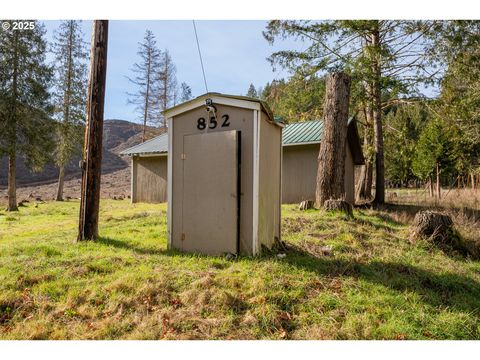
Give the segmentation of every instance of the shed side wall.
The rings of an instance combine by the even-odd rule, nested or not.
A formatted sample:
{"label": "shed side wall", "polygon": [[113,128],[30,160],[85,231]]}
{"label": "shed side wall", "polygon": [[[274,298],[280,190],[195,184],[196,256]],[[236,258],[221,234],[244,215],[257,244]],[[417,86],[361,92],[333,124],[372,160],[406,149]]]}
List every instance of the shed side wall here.
{"label": "shed side wall", "polygon": [[[282,203],[299,203],[304,200],[315,200],[316,178],[318,167],[318,163],[319,144],[312,145],[283,146],[282,181]],[[345,200],[354,205],[354,189],[355,183],[353,158],[348,144],[346,148],[345,173],[344,183],[345,195]]]}
{"label": "shed side wall", "polygon": [[282,152],[281,139],[282,134],[280,127],[267,122],[268,117],[264,112],[260,112],[260,140],[259,189],[258,237],[260,246],[262,244],[269,248],[273,245],[275,237],[280,238],[281,185],[281,150]]}
{"label": "shed side wall", "polygon": [[132,202],[161,203],[167,201],[167,156],[161,156],[157,157],[134,157],[132,165],[134,170],[133,172],[132,185]]}

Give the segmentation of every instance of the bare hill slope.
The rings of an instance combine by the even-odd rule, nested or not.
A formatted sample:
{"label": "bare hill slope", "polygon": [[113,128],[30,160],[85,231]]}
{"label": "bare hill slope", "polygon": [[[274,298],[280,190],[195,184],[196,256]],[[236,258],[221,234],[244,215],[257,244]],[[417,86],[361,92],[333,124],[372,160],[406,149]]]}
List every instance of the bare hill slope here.
{"label": "bare hill slope", "polygon": [[[128,160],[119,155],[120,151],[141,142],[142,125],[123,120],[114,119],[104,121],[103,159],[102,157],[102,174],[107,174],[128,168]],[[41,172],[33,173],[27,169],[22,159],[20,157],[17,161],[17,183],[19,187],[53,183],[58,179],[58,168],[53,164],[47,164]],[[79,161],[80,157],[72,159],[66,168],[66,180],[75,179],[80,177]],[[0,159],[0,188],[4,188],[7,184],[7,175],[8,165],[7,158],[5,157]],[[161,133],[160,129],[149,127],[147,131],[147,138],[151,138]]]}

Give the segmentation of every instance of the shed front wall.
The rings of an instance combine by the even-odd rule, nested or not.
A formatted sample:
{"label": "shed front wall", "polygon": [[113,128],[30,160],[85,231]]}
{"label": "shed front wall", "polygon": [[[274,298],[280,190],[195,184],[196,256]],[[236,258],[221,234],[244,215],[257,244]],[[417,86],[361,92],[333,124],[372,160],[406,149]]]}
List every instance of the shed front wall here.
{"label": "shed front wall", "polygon": [[[172,118],[171,138],[172,174],[172,202],[170,212],[171,225],[170,232],[171,246],[181,250],[182,208],[183,182],[175,179],[181,180],[183,175],[183,166],[181,157],[183,152],[183,139],[185,135],[234,130],[241,130],[241,167],[240,234],[239,246],[241,254],[249,254],[253,252],[252,244],[253,222],[253,124],[254,110],[215,104],[219,123],[215,129],[198,130],[197,125],[198,118],[208,118],[204,105],[203,106],[178,115]],[[229,115],[229,126],[222,127],[222,117],[225,113]]]}
{"label": "shed front wall", "polygon": [[134,156],[132,160],[132,192],[131,197],[133,203],[139,202],[154,203],[161,203],[167,201],[167,156],[143,157]]}
{"label": "shed front wall", "polygon": [[[309,145],[305,145],[283,146],[282,177],[282,203],[299,203],[304,200],[315,200],[316,180],[318,165],[318,157],[320,144],[313,144]],[[348,143],[346,147],[345,172],[344,184],[345,194],[345,200],[354,205],[354,165],[352,155]]]}
{"label": "shed front wall", "polygon": [[281,185],[280,181],[281,177],[282,131],[279,126],[272,124],[267,121],[267,116],[263,111],[260,115],[259,146],[260,153],[259,164],[259,201],[258,224],[258,246],[257,251],[261,251],[261,245],[271,248],[276,236],[280,241],[281,191]]}

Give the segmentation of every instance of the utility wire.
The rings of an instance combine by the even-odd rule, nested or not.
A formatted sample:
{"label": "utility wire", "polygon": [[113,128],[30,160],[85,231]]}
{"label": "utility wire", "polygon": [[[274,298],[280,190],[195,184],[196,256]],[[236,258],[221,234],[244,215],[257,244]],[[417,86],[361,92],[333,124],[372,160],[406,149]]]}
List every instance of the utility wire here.
{"label": "utility wire", "polygon": [[203,75],[206,92],[208,93],[208,89],[207,82],[204,69],[203,61],[200,48],[197,31],[196,29],[195,20],[192,20],[194,29],[197,46],[198,51],[201,64],[202,71]]}

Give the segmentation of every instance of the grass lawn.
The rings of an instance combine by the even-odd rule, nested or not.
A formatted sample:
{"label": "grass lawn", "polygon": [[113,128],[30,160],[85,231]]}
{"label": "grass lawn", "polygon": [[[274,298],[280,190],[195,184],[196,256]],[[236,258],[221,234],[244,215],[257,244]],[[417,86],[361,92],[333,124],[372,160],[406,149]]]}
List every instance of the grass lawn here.
{"label": "grass lawn", "polygon": [[[229,261],[223,258],[190,255],[166,250],[166,205],[132,204],[126,201],[102,200],[100,230],[101,238],[98,242],[75,243],[79,203],[75,201],[61,203],[27,204],[17,213],[0,212],[0,338],[5,339],[480,339],[480,262],[445,253],[426,242],[408,242],[408,225],[394,221],[388,213],[369,210],[355,210],[355,219],[348,220],[339,215],[313,210],[301,212],[294,206],[283,206],[282,236],[290,248],[283,259],[273,255]],[[323,246],[332,246],[333,254],[322,254]]]}

